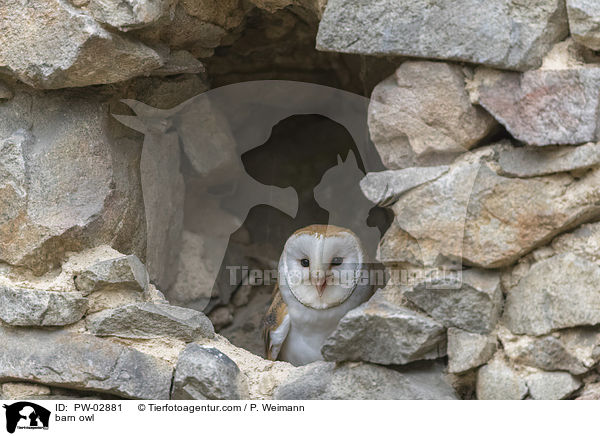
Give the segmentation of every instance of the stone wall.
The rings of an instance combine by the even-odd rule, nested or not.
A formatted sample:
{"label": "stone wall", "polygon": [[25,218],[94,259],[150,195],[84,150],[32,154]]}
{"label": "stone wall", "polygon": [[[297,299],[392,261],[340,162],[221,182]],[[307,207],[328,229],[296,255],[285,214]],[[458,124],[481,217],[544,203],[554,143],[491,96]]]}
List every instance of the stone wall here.
{"label": "stone wall", "polygon": [[[0,398],[273,399],[593,399],[600,398],[600,113],[600,9],[588,0],[503,1],[303,0],[160,0],[122,1],[10,0],[0,6]],[[141,134],[118,122],[113,115],[132,115],[121,99],[137,100],[160,109],[171,108],[213,87],[254,79],[299,80],[338,87],[371,97],[368,113],[369,135],[387,171],[367,173],[360,184],[365,197],[394,215],[376,253],[392,277],[400,270],[408,280],[392,280],[365,304],[347,314],[322,349],[325,361],[298,368],[259,357],[260,314],[268,302],[268,290],[243,286],[210,288],[219,267],[205,259],[205,235],[195,232],[193,218],[221,221],[234,218],[213,215],[189,198],[204,157],[191,161],[178,150],[148,150]],[[254,263],[263,266],[277,261],[277,247],[261,247],[252,238],[252,228],[243,228],[231,240],[228,261],[239,262],[239,252],[255,250]]]}

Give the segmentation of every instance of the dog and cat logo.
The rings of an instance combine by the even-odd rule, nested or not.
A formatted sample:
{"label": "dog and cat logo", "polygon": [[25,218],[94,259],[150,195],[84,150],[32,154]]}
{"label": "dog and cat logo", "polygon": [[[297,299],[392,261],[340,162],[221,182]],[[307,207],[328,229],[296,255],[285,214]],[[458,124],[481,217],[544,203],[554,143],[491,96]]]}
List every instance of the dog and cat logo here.
{"label": "dog and cat logo", "polygon": [[4,405],[6,416],[6,429],[10,434],[14,433],[16,429],[48,429],[49,425],[50,417],[51,412],[43,407],[31,402],[22,401],[8,405]]}

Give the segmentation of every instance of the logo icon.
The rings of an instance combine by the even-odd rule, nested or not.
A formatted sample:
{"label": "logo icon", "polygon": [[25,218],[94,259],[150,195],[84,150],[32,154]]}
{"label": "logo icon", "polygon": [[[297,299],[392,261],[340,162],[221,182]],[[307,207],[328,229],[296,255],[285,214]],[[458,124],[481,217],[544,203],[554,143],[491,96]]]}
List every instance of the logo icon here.
{"label": "logo icon", "polygon": [[9,433],[14,433],[17,428],[22,429],[48,429],[51,412],[43,407],[31,402],[19,402],[9,405],[2,405],[6,410],[6,428]]}

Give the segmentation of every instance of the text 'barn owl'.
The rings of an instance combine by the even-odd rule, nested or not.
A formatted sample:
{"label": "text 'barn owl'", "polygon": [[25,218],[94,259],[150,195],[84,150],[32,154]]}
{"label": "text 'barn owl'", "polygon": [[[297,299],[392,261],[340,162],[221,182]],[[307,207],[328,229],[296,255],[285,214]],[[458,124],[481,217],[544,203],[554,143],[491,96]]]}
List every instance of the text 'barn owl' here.
{"label": "text 'barn owl'", "polygon": [[294,365],[302,365],[318,360],[322,360],[320,349],[346,313],[369,299],[372,294],[373,287],[368,280],[361,280],[369,270],[367,256],[357,236],[351,231],[341,227],[322,225],[312,225],[296,231],[286,242],[279,262],[278,273],[278,284],[273,293],[273,301],[265,317],[264,339],[268,358],[288,361]]}

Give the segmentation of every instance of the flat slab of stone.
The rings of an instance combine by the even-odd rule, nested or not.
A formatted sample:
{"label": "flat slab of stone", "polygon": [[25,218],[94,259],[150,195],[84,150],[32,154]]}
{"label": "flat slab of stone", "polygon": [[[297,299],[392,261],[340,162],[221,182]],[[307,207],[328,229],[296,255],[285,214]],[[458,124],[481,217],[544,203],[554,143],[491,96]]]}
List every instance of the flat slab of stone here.
{"label": "flat slab of stone", "polygon": [[435,362],[424,362],[405,368],[394,370],[381,366],[363,363],[338,365],[332,363],[316,362],[297,369],[288,380],[277,388],[274,395],[276,400],[332,400],[336,399],[367,400],[401,399],[422,400],[444,399],[445,400],[458,399],[457,395],[444,378],[443,371],[443,365]]}
{"label": "flat slab of stone", "polygon": [[444,327],[438,322],[429,317],[407,308],[396,305],[386,300],[378,293],[367,302],[346,314],[341,320],[337,328],[326,341],[321,351],[326,361],[365,361],[383,364],[405,364],[412,361],[438,358],[446,355],[446,339]]}
{"label": "flat slab of stone", "polygon": [[26,381],[81,390],[102,392],[133,399],[168,399],[173,370],[166,362],[133,349],[88,335],[70,333],[62,331],[36,330],[0,327],[0,381]]}
{"label": "flat slab of stone", "polygon": [[534,264],[528,272],[508,294],[503,317],[504,324],[515,334],[543,335],[552,331],[569,327],[600,324],[600,292],[598,292],[598,283],[600,283],[600,266],[573,254],[568,253],[555,256]]}
{"label": "flat slab of stone", "polygon": [[73,292],[60,292],[46,291],[10,286],[0,284],[0,319],[7,324],[17,326],[61,326],[75,323],[84,317],[88,306],[88,300],[79,293]]}
{"label": "flat slab of stone", "polygon": [[86,323],[89,331],[98,336],[115,336],[127,338],[153,338],[166,336],[180,339],[189,342],[202,337],[209,338],[214,337],[214,329],[209,319],[201,312],[191,309],[166,304],[136,303],[102,311],[86,317]]}
{"label": "flat slab of stone", "polygon": [[542,63],[542,58],[552,45],[568,35],[567,11],[561,0],[537,0],[528,2],[526,7],[516,0],[491,0],[484,2],[476,0],[464,0],[449,2],[442,0],[417,0],[409,2],[398,0],[329,0],[319,26],[317,38],[317,49],[322,50],[369,55],[396,55],[455,60],[488,65],[503,69],[525,70],[538,67]]}
{"label": "flat slab of stone", "polygon": [[600,164],[600,143],[589,143],[584,145],[573,147],[567,146],[557,147],[549,149],[546,147],[542,149],[526,147],[507,147],[499,150],[498,163],[500,167],[500,174],[512,177],[533,177],[568,171],[586,169]]}
{"label": "flat slab of stone", "polygon": [[247,398],[248,392],[246,381],[239,368],[230,358],[220,351],[211,347],[205,347],[194,343],[188,345],[180,355],[175,371],[171,398],[175,400],[190,400],[194,399],[205,400],[237,400]]}

